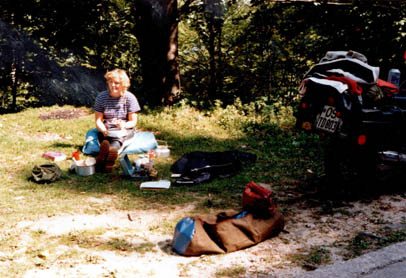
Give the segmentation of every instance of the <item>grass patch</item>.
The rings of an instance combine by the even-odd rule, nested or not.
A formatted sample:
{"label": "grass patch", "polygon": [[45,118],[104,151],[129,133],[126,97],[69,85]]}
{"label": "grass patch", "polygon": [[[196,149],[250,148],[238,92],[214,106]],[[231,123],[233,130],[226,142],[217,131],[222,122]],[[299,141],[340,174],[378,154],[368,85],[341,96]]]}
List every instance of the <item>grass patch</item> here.
{"label": "grass patch", "polygon": [[[242,171],[235,176],[195,186],[173,186],[168,191],[143,191],[139,189],[140,182],[125,178],[118,162],[113,174],[97,174],[86,177],[79,176],[69,171],[72,162],[68,159],[57,163],[63,172],[62,179],[50,184],[36,184],[29,179],[34,166],[49,162],[42,157],[44,151],[58,151],[68,155],[82,148],[87,130],[94,128],[94,117],[92,109],[67,106],[58,106],[30,109],[18,113],[0,115],[0,247],[4,252],[3,257],[12,262],[4,267],[0,265],[3,275],[9,277],[19,276],[37,263],[43,268],[59,259],[67,259],[96,262],[100,259],[87,254],[81,255],[74,252],[76,246],[84,249],[109,250],[117,252],[156,252],[156,245],[149,242],[133,243],[120,237],[102,240],[104,229],[73,232],[64,236],[48,237],[46,229],[28,232],[30,239],[24,242],[27,252],[12,253],[20,243],[21,230],[16,227],[23,221],[34,221],[55,216],[81,214],[97,215],[116,210],[127,211],[139,209],[165,211],[178,207],[186,207],[197,204],[196,213],[209,212],[232,208],[240,209],[243,189],[249,180],[269,184],[277,191],[299,184],[306,186],[307,180],[321,172],[322,153],[318,139],[293,130],[293,117],[289,109],[268,109],[264,111],[237,103],[224,109],[218,105],[210,111],[199,111],[186,105],[156,110],[145,110],[140,113],[138,129],[153,132],[158,140],[166,140],[171,150],[171,157],[156,159],[160,179],[170,179],[170,166],[185,153],[193,151],[217,151],[238,150],[256,154],[258,158],[255,164],[245,165]],[[158,226],[150,226],[151,231],[166,234],[172,234],[176,220],[166,220]],[[27,261],[27,266],[18,266],[18,261]],[[237,274],[246,270],[232,267]],[[60,245],[68,250],[59,252]]]}
{"label": "grass patch", "polygon": [[115,238],[113,239],[108,241],[106,244],[107,247],[111,247],[109,249],[122,251],[129,252],[136,252],[141,254],[145,254],[147,252],[156,252],[155,248],[155,244],[149,242],[145,242],[137,244],[132,244],[125,240],[123,239]]}
{"label": "grass patch", "polygon": [[116,237],[106,240],[100,236],[105,233],[101,229],[97,229],[97,231],[91,230],[93,231],[79,231],[71,232],[66,235],[59,237],[59,244],[66,245],[71,247],[76,246],[87,249],[103,250],[114,251],[122,253],[127,253],[136,252],[141,254],[145,254],[147,252],[156,252],[155,248],[155,244],[148,242],[132,243],[125,239]]}
{"label": "grass patch", "polygon": [[406,241],[406,228],[398,229],[382,228],[384,229],[380,229],[374,233],[370,233],[360,232],[355,235],[346,248],[348,254],[344,254],[346,259],[351,259],[359,256],[371,251],[377,250],[395,243]]}
{"label": "grass patch", "polygon": [[[167,191],[139,191],[139,182],[134,182],[121,176],[122,173],[118,163],[114,175],[98,174],[87,177],[78,176],[69,172],[71,162],[67,160],[58,163],[63,172],[63,179],[52,184],[38,185],[28,180],[33,166],[47,162],[40,155],[45,151],[55,150],[69,155],[83,146],[85,132],[94,126],[93,115],[83,114],[79,117],[70,119],[60,119],[54,116],[56,111],[61,111],[60,107],[45,108],[31,109],[12,115],[1,115],[0,143],[1,147],[0,181],[4,187],[0,196],[0,201],[7,203],[13,208],[13,213],[18,219],[28,209],[37,211],[40,215],[80,210],[78,203],[84,202],[86,197],[107,194],[117,196],[113,205],[118,209],[156,208],[196,202],[202,202],[201,206],[211,208],[226,208],[235,207],[240,204],[240,195],[246,183],[252,180],[282,186],[304,178],[309,175],[309,168],[315,173],[319,171],[316,157],[319,155],[317,142],[314,138],[277,125],[282,119],[266,122],[256,114],[255,118],[231,108],[215,110],[211,112],[200,112],[189,107],[167,108],[162,111],[151,111],[147,114],[139,114],[139,128],[156,133],[156,139],[167,141],[171,149],[171,157],[155,161],[161,179],[168,179],[170,175],[169,167],[185,153],[197,150],[208,151],[222,151],[234,149],[254,153],[259,157],[256,164],[246,166],[240,174],[231,178],[214,180],[213,182],[196,186],[185,186],[173,187]],[[73,110],[68,105],[63,109]]]}
{"label": "grass patch", "polygon": [[319,246],[314,246],[308,250],[303,250],[299,253],[293,255],[291,259],[295,264],[299,265],[303,268],[305,269],[312,270],[317,268],[321,265],[325,265],[329,263],[331,260],[331,252],[327,249],[323,247]]}
{"label": "grass patch", "polygon": [[216,271],[215,276],[219,278],[222,277],[242,277],[246,272],[247,271],[245,267],[239,266],[230,266],[232,267],[223,268]]}

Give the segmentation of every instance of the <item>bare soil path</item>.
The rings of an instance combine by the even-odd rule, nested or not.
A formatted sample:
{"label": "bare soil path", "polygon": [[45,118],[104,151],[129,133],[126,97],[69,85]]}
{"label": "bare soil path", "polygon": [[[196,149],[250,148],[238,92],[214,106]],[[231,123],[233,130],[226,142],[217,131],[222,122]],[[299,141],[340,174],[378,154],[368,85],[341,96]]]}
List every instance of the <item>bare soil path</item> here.
{"label": "bare soil path", "polygon": [[[61,215],[42,219],[36,222],[19,222],[17,228],[21,234],[21,242],[14,252],[26,252],[32,241],[37,239],[32,235],[41,232],[41,239],[49,242],[60,242],[52,250],[38,255],[39,264],[25,273],[24,277],[238,277],[290,277],[318,267],[308,258],[313,255],[312,250],[328,250],[329,258],[325,263],[332,263],[347,259],[350,255],[349,244],[358,234],[373,235],[378,228],[405,223],[406,197],[403,193],[383,196],[367,202],[357,201],[336,207],[309,206],[309,200],[295,201],[284,209],[286,220],[285,232],[252,247],[223,255],[207,255],[196,257],[184,257],[177,254],[172,250],[171,243],[174,226],[167,223],[176,223],[180,218],[192,215],[193,205],[181,207],[166,212],[161,210],[111,211],[97,215]],[[93,197],[88,199],[88,203],[101,203],[106,206],[112,200],[108,197],[99,199]],[[292,199],[292,193],[279,193],[278,198],[282,203]],[[61,238],[67,239],[71,244],[62,244]],[[76,256],[67,256],[66,253],[78,252]]]}

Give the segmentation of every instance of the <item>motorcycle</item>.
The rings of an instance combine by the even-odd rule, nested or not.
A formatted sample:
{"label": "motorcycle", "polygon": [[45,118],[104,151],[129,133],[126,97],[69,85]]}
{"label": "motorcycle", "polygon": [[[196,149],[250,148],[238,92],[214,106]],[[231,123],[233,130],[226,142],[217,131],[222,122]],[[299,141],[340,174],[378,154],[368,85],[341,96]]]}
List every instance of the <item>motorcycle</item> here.
{"label": "motorcycle", "polygon": [[341,186],[345,185],[347,189],[362,185],[369,186],[381,179],[388,173],[392,174],[406,170],[406,96],[399,94],[399,89],[394,85],[378,78],[379,74],[379,68],[368,65],[364,55],[351,52],[327,52],[326,56],[306,74],[299,88],[301,99],[295,115],[297,128],[310,133],[316,133],[325,141],[324,156],[324,169],[328,186]]}

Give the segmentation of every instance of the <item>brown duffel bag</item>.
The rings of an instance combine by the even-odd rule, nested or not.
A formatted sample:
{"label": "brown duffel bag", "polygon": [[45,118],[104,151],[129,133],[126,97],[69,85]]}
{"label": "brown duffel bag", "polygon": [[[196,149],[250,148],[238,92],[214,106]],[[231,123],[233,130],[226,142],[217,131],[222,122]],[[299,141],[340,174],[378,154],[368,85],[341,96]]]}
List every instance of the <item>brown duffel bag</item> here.
{"label": "brown duffel bag", "polygon": [[[176,252],[183,255],[198,255],[210,253],[217,253],[217,254],[236,251],[256,244],[278,234],[284,227],[284,217],[277,209],[274,214],[266,218],[257,218],[251,213],[245,211],[241,212],[230,210],[215,215],[199,216],[181,219],[175,229],[174,239],[172,244]],[[186,219],[188,223],[188,227],[182,226],[181,223],[185,224]]]}

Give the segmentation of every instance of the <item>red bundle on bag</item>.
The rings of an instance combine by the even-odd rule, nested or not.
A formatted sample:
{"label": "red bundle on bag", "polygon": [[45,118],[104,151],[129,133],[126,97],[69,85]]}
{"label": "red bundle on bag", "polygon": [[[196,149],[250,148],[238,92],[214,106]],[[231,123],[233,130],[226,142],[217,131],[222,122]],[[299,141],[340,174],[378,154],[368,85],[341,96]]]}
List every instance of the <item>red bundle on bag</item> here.
{"label": "red bundle on bag", "polygon": [[266,216],[273,215],[276,209],[271,197],[272,193],[271,191],[263,187],[256,184],[256,183],[252,181],[247,184],[242,196],[243,209],[253,213],[257,215]]}

